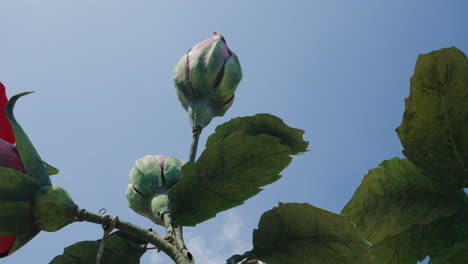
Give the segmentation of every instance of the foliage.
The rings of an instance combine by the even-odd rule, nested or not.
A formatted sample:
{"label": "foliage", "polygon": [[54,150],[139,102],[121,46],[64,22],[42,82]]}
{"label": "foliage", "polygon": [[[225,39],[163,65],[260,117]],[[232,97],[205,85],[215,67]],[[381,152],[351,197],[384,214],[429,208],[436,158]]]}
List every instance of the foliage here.
{"label": "foliage", "polygon": [[356,225],[360,233],[373,244],[372,257],[375,263],[416,263],[422,260],[433,251],[435,247],[445,249],[451,245],[450,238],[443,239],[447,232],[447,226],[440,222],[446,222],[462,212],[467,205],[467,196],[463,190],[445,192],[443,186],[421,174],[421,170],[406,159],[395,158],[390,160],[383,161],[378,168],[370,170],[361,183],[350,202],[346,205],[342,212]]}
{"label": "foliage", "polygon": [[[218,127],[207,143],[207,147],[196,162],[185,164],[182,168],[182,176],[179,182],[168,192],[171,203],[171,211],[177,223],[181,225],[192,226],[214,217],[217,213],[242,204],[246,200],[257,194],[261,191],[261,187],[276,181],[281,177],[279,173],[288,166],[291,160],[289,155],[296,154],[298,149],[304,151],[308,143],[303,140],[301,131],[287,126],[279,118],[265,114],[252,117],[236,118]],[[291,131],[296,133],[287,133]]]}
{"label": "foliage", "polygon": [[[140,258],[146,251],[146,243],[134,239],[130,239],[127,235],[119,231],[117,231],[109,235],[104,252],[102,257],[101,264],[113,264],[117,263],[136,264],[140,263]],[[101,240],[95,241],[82,241],[65,248],[63,254],[56,257],[49,264],[81,264],[96,263],[96,258]]]}
{"label": "foliage", "polygon": [[401,125],[396,129],[404,148],[403,154],[416,165],[424,170],[426,176],[435,180],[447,188],[458,189],[468,187],[468,170],[467,165],[468,157],[468,59],[465,54],[453,46],[452,48],[443,49],[419,56],[416,65],[413,76],[411,80],[410,95],[405,99],[406,107]]}
{"label": "foliage", "polygon": [[375,244],[406,230],[413,225],[426,225],[440,218],[451,216],[465,205],[465,199],[466,195],[463,190],[447,192],[437,183],[421,174],[421,170],[405,159],[394,158],[390,160],[386,160],[381,163],[379,168],[373,169],[366,175],[351,200],[341,212],[348,217],[355,223],[362,233],[371,243]]}
{"label": "foliage", "polygon": [[269,264],[292,263],[342,264],[367,263],[367,257],[368,243],[360,237],[355,228],[344,216],[321,209],[308,204],[290,203],[280,205],[264,213],[261,217],[259,224],[259,228],[253,232],[253,248],[248,257],[252,259],[259,259]]}
{"label": "foliage", "polygon": [[304,131],[296,128],[289,127],[279,118],[270,114],[256,114],[255,116],[239,117],[231,120],[217,127],[214,134],[213,134],[208,137],[206,145],[207,147],[214,142],[225,139],[236,131],[240,131],[252,136],[263,134],[267,134],[279,138],[282,145],[288,146],[291,150],[291,154],[300,154],[307,151],[307,149],[309,142],[303,140]]}

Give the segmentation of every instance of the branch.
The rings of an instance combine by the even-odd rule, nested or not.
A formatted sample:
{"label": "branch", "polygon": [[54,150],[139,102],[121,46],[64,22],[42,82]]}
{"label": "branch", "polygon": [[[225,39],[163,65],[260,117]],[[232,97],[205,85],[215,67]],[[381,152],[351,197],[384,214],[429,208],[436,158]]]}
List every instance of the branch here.
{"label": "branch", "polygon": [[[137,237],[152,244],[164,252],[173,260],[178,264],[194,264],[193,259],[187,259],[178,248],[174,246],[168,242],[162,237],[158,235],[154,232],[143,228],[131,223],[122,220],[118,220],[115,224],[115,228],[116,228],[126,233]],[[103,219],[102,215],[91,212],[84,209],[77,209],[75,216],[75,220],[80,221],[84,221],[99,224],[103,224],[110,225],[111,219],[113,218],[109,217]]]}

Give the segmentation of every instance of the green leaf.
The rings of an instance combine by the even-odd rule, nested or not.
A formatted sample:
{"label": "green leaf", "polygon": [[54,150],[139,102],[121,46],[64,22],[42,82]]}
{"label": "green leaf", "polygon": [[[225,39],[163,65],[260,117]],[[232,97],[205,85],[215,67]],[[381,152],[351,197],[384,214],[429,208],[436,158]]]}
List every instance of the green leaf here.
{"label": "green leaf", "polygon": [[[432,238],[431,241],[431,248],[429,255],[431,259],[430,264],[465,264],[468,257],[468,211],[465,207],[453,216],[439,221],[434,224],[431,229],[428,230],[428,237]],[[428,239],[424,239],[426,244]],[[437,232],[433,231],[437,230]]]}
{"label": "green leaf", "polygon": [[0,201],[32,201],[37,191],[40,187],[40,182],[34,178],[28,175],[16,170],[10,168],[4,167],[0,167]]}
{"label": "green leaf", "polygon": [[431,52],[427,54],[419,55],[411,81],[410,96],[405,99],[406,107],[401,125],[396,129],[404,149],[403,154],[416,165],[424,170],[425,175],[451,189],[459,189],[468,187],[468,88],[468,60],[465,54],[456,48],[452,47]]}
{"label": "green leaf", "polygon": [[54,175],[59,173],[59,170],[51,165],[44,161],[43,162],[45,167],[47,171],[47,173],[49,176]]}
{"label": "green leaf", "polygon": [[430,259],[430,264],[465,264],[468,250],[468,210],[462,209],[455,214],[449,217],[439,219],[430,224],[422,225],[416,225],[397,235],[386,239],[379,243],[375,244],[371,252],[371,257],[376,264],[416,264],[424,259],[429,255]]}
{"label": "green leaf", "polygon": [[42,184],[47,185],[52,185],[50,180],[43,162],[34,147],[29,138],[20,125],[19,125],[14,116],[13,111],[15,104],[18,99],[23,96],[32,93],[30,92],[14,95],[8,102],[5,109],[5,114],[11,125],[13,129],[16,142],[16,147],[26,173],[38,179]]}
{"label": "green leaf", "polygon": [[390,237],[372,246],[370,253],[370,259],[376,264],[416,264],[420,261],[424,260],[428,254],[428,249],[426,244],[421,244],[421,242],[426,242],[423,237],[427,234],[427,230],[426,225],[416,225],[392,237]]}
{"label": "green leaf", "polygon": [[252,251],[248,251],[241,255],[237,254],[232,256],[228,259],[226,260],[226,264],[237,264],[242,261],[248,258],[251,252]]}
{"label": "green leaf", "polygon": [[363,236],[367,238],[373,245],[383,240],[406,230],[413,225],[421,225],[428,224],[440,218],[452,215],[465,204],[465,194],[462,190],[448,192],[438,183],[433,181],[421,174],[421,170],[406,159],[393,158],[382,162],[379,168],[372,169],[365,177],[348,204],[342,209],[342,214],[349,216]]}
{"label": "green leaf", "polygon": [[195,163],[186,163],[182,168],[182,176],[180,180],[173,188],[168,191],[172,214],[174,219],[179,225],[194,226],[213,217],[219,212],[238,206],[261,191],[261,187],[274,182],[280,178],[279,173],[288,166],[291,160],[289,148],[279,143],[280,139],[267,135],[250,136],[242,132],[236,132],[222,140],[218,140],[208,146]]}
{"label": "green leaf", "polygon": [[[140,259],[146,250],[146,243],[140,243],[133,240],[129,240],[129,236],[125,236],[120,232],[118,231],[111,234],[108,239],[105,248],[103,256],[101,260],[101,264],[112,264],[116,263],[135,264],[140,263]],[[63,254],[56,257],[49,264],[95,264],[97,254],[101,240],[95,241],[82,241],[65,248]]]}
{"label": "green leaf", "polygon": [[309,204],[290,203],[286,204],[280,203],[278,207],[273,208],[262,215],[259,224],[259,228],[253,232],[253,249],[248,259],[257,259],[270,264],[282,264],[286,263],[303,264],[307,264],[311,263],[318,264],[360,264],[367,263],[367,254],[368,246],[362,240],[356,231],[353,225],[347,221],[346,217],[313,206]]}
{"label": "green leaf", "polygon": [[303,140],[304,131],[299,129],[289,127],[278,117],[268,114],[258,114],[254,116],[241,117],[235,118],[217,127],[214,134],[210,135],[206,144],[207,148],[211,144],[219,140],[226,138],[238,130],[252,136],[263,134],[267,134],[276,137],[280,139],[280,143],[290,148],[292,152],[291,154],[299,154],[307,151],[308,142]]}

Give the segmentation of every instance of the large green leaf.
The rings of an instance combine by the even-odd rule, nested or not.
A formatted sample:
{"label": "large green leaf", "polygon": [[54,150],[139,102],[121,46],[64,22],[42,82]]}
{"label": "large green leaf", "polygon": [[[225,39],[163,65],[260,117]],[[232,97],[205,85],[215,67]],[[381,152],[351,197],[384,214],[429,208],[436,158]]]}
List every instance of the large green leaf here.
{"label": "large green leaf", "polygon": [[401,125],[396,129],[404,148],[403,154],[416,165],[424,170],[425,175],[452,189],[468,188],[468,96],[468,60],[465,54],[456,48],[452,47],[435,51],[427,54],[420,55],[417,60],[413,76],[411,80],[410,95],[405,99],[406,107]]}
{"label": "large green leaf", "polygon": [[468,245],[468,210],[462,209],[455,214],[449,217],[439,219],[430,224],[420,225],[415,225],[405,231],[400,233],[396,236],[390,237],[374,245],[371,251],[371,258],[375,264],[416,264],[424,259],[429,255],[430,259],[430,264],[465,264],[467,259]]}
{"label": "large green leaf", "polygon": [[[136,241],[127,239],[129,237],[124,235],[119,231],[118,231],[111,234],[108,239],[105,248],[103,256],[101,260],[101,264],[113,264],[117,263],[134,264],[140,263],[140,257],[146,252],[146,244]],[[95,264],[97,254],[101,240],[95,241],[82,241],[65,248],[63,254],[56,257],[49,264]]]}
{"label": "large green leaf", "polygon": [[40,182],[34,178],[28,175],[13,169],[5,167],[0,167],[0,201],[32,201],[37,191],[40,187]]}
{"label": "large green leaf", "polygon": [[[428,232],[428,237],[432,238],[432,242],[430,247],[429,254],[431,259],[430,264],[465,264],[468,259],[468,209],[464,208],[453,216],[436,222]],[[427,241],[427,238],[423,239]]]}
{"label": "large green leaf", "polygon": [[261,134],[266,134],[274,136],[280,139],[280,143],[291,148],[291,154],[298,154],[307,151],[308,142],[303,140],[304,131],[299,129],[289,127],[278,117],[268,114],[258,114],[254,116],[241,117],[235,118],[217,127],[214,134],[210,135],[206,144],[207,148],[211,144],[219,140],[226,138],[233,133],[237,131],[241,131],[249,135],[253,136]]}
{"label": "large green leaf", "polygon": [[465,194],[462,190],[447,192],[436,182],[422,175],[421,170],[405,159],[394,158],[382,162],[379,167],[369,171],[349,202],[342,211],[344,215],[349,216],[363,235],[373,244],[378,243],[383,240],[404,231],[414,225],[421,225],[428,224],[440,218],[449,216],[465,205]]}
{"label": "large green leaf", "polygon": [[346,217],[313,206],[309,204],[290,203],[286,204],[280,203],[278,207],[273,208],[262,215],[259,224],[259,228],[253,232],[253,249],[249,255],[249,259],[257,259],[270,264],[282,264],[286,263],[303,264],[361,264],[368,263],[367,257],[368,245],[361,239],[353,225],[347,221]]}
{"label": "large green leaf", "polygon": [[218,140],[208,146],[195,163],[186,163],[182,168],[182,176],[180,180],[173,188],[168,191],[172,215],[178,224],[186,226],[192,226],[214,217],[217,213],[242,204],[246,200],[257,194],[262,190],[260,187],[274,182],[280,178],[279,173],[288,166],[291,160],[289,147],[280,144],[280,139],[269,135],[264,135],[251,136],[239,131],[222,140]]}
{"label": "large green leaf", "polygon": [[8,102],[5,109],[5,114],[13,128],[14,134],[16,141],[16,147],[24,168],[26,173],[38,179],[42,184],[47,185],[52,185],[48,175],[47,170],[44,164],[32,143],[27,135],[19,124],[14,117],[13,110],[17,100],[21,97],[25,95],[32,93],[30,92],[26,92],[13,96]]}
{"label": "large green leaf", "polygon": [[416,264],[420,261],[424,260],[428,254],[428,246],[423,242],[427,242],[428,237],[424,237],[428,234],[427,230],[429,225],[415,225],[405,231],[374,244],[371,249],[370,258],[374,264]]}

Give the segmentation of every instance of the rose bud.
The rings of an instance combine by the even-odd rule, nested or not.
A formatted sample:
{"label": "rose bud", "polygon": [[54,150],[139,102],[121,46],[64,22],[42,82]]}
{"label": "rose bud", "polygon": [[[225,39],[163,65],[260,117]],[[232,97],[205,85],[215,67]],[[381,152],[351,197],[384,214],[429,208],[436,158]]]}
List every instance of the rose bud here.
{"label": "rose bud", "polygon": [[170,189],[177,183],[181,176],[181,168],[185,162],[178,160],[174,158],[160,155],[154,156],[146,156],[136,161],[130,173],[129,184],[126,192],[128,204],[135,212],[148,218],[159,225],[164,225],[162,218],[163,214],[169,212],[169,202],[167,192]]}
{"label": "rose bud", "polygon": [[6,97],[5,87],[0,82],[0,214],[0,258],[11,254],[29,241],[42,230],[49,231],[55,231],[72,222],[73,214],[77,207],[66,192],[59,187],[51,185],[49,176],[59,171],[42,161],[29,139],[13,116],[13,109],[17,99],[27,93],[14,96],[9,103]]}
{"label": "rose bud", "polygon": [[238,85],[242,78],[242,72],[240,64],[236,55],[227,46],[226,41],[221,34],[215,32],[213,36],[196,45],[183,56],[175,67],[174,72],[174,79],[177,95],[182,105],[188,113],[193,127],[206,127],[214,116],[223,116],[232,104],[234,99],[234,93]]}

